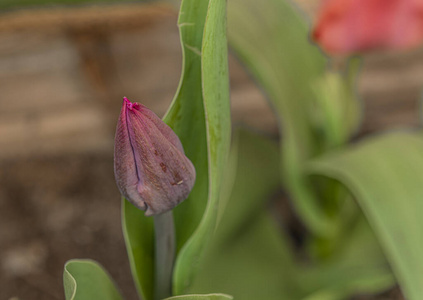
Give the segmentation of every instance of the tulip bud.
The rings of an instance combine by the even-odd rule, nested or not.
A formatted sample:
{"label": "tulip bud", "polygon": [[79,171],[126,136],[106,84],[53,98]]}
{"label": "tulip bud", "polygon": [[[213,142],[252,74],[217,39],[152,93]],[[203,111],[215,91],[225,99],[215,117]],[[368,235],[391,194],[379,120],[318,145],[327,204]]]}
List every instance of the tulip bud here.
{"label": "tulip bud", "polygon": [[145,216],[157,215],[168,211],[187,198],[195,182],[195,169],[192,163],[185,155],[181,142],[172,129],[168,126],[150,110],[141,104],[135,102],[131,103],[125,96],[117,126],[115,138],[114,159],[114,169],[117,185],[123,196],[140,209],[145,211]]}

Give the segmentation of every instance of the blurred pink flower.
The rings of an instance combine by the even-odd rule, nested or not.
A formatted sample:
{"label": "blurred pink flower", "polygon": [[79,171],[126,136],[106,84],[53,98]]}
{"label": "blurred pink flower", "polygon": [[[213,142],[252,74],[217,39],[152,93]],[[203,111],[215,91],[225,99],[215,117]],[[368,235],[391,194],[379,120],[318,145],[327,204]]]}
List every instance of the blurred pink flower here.
{"label": "blurred pink flower", "polygon": [[423,40],[423,0],[323,0],[322,6],[318,15],[316,24],[311,37],[327,52],[334,54],[348,54],[367,50],[388,48],[401,49],[406,49],[417,45]]}
{"label": "blurred pink flower", "polygon": [[195,182],[195,169],[192,163],[185,155],[181,142],[175,133],[159,118],[150,110],[141,104],[137,103],[132,103],[125,97],[116,129],[114,161],[114,168],[117,185],[123,196],[140,209],[146,211],[145,216],[157,215],[168,211],[187,198]]}

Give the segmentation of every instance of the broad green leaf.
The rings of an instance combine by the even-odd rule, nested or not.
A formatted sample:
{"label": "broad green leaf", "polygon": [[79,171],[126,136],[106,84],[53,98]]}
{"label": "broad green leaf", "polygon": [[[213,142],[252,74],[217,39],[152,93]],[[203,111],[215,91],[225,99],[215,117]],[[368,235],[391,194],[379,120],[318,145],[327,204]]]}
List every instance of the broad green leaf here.
{"label": "broad green leaf", "polygon": [[[310,230],[322,236],[333,236],[336,232],[338,220],[329,215],[320,205],[318,197],[315,193],[311,184],[303,174],[302,169],[304,162],[326,149],[322,143],[322,134],[338,140],[345,137],[344,132],[333,134],[333,118],[321,117],[321,123],[317,128],[315,121],[316,105],[329,104],[324,102],[325,98],[316,100],[316,84],[322,90],[327,90],[321,85],[327,83],[320,81],[324,74],[327,61],[318,48],[311,44],[309,40],[309,27],[298,11],[293,8],[290,2],[282,0],[231,0],[228,4],[228,32],[230,44],[242,61],[251,71],[253,75],[264,89],[271,102],[279,119],[280,130],[283,138],[281,146],[281,166],[284,183],[290,194],[297,211]],[[332,107],[323,107],[325,113],[333,113]],[[330,132],[321,132],[323,129]]]}
{"label": "broad green leaf", "polygon": [[115,285],[106,271],[97,262],[86,259],[82,260],[78,259],[68,261],[65,265],[63,277],[66,300],[90,300],[94,299],[111,300],[123,300]]}
{"label": "broad green leaf", "polygon": [[204,295],[197,294],[193,295],[184,295],[167,298],[165,300],[211,300],[229,300],[233,299],[233,297],[228,295],[222,294],[210,294]]}
{"label": "broad green leaf", "polygon": [[188,198],[174,210],[177,250],[179,251],[193,233],[199,224],[207,204],[209,176],[207,153],[207,136],[202,89],[201,58],[201,51],[204,27],[208,6],[208,1],[192,1],[184,0],[181,5],[178,22],[183,56],[183,68],[177,93],[166,115],[163,119],[178,135],[184,147],[185,152],[196,168],[196,180],[195,185]]}
{"label": "broad green leaf", "polygon": [[383,135],[364,141],[350,149],[333,153],[311,163],[308,168],[312,174],[323,175],[337,180],[344,184],[356,198],[381,244],[394,273],[405,294],[408,299],[421,299],[423,279],[423,256],[421,252],[423,245],[423,236],[421,232],[423,225],[423,172],[423,140],[420,134],[408,132],[398,132]]}
{"label": "broad green leaf", "polygon": [[[208,189],[207,204],[200,223],[194,233],[180,251],[175,265],[174,276],[174,294],[183,294],[190,285],[197,268],[197,265],[205,246],[214,232],[216,223],[221,184],[229,151],[231,127],[230,120],[229,86],[226,29],[226,0],[210,0],[205,23],[201,48],[191,47],[194,45],[187,45],[183,39],[184,50],[201,58],[201,81],[205,120],[207,143],[208,177]],[[200,1],[186,0],[182,2],[182,12],[187,13],[183,8],[190,3],[190,7],[196,7]],[[191,27],[192,23],[184,19],[184,26]],[[192,201],[200,201],[205,199],[196,198]]]}
{"label": "broad green leaf", "polygon": [[[164,120],[178,135],[184,147],[185,152],[196,168],[196,183],[189,197],[174,210],[177,250],[178,254],[174,274],[174,293],[181,294],[195,272],[195,263],[202,251],[203,244],[208,240],[208,234],[214,230],[218,200],[216,193],[218,192],[225,159],[228,151],[230,129],[228,83],[225,34],[223,30],[225,22],[224,6],[225,2],[221,0],[209,5],[209,1],[184,0],[181,5],[178,23],[183,53],[183,66],[180,83],[175,97]],[[132,269],[139,292],[146,300],[152,299],[153,291],[153,245],[154,235],[152,221],[128,203],[124,203],[124,230]],[[209,43],[213,43],[213,47],[203,45],[203,33]],[[206,74],[202,75],[202,69],[207,70]]]}
{"label": "broad green leaf", "polygon": [[[183,1],[178,22],[183,54],[183,68],[177,93],[166,115],[163,119],[178,135],[184,147],[185,153],[193,163],[196,169],[196,183],[189,197],[174,210],[177,250],[179,251],[198,226],[207,204],[208,188],[208,169],[207,154],[206,125],[202,92],[201,59],[197,52],[201,49],[204,26],[209,1]],[[153,219],[145,217],[143,213],[126,201],[123,205],[123,219],[124,231],[133,275],[140,295],[146,300],[153,300],[154,274],[154,230]]]}
{"label": "broad green leaf", "polygon": [[250,133],[242,132],[235,139],[225,177],[225,190],[229,193],[222,196],[227,199],[227,205],[215,237],[207,251],[199,273],[195,280],[190,292],[209,292],[218,291],[233,295],[235,299],[251,300],[262,299],[270,300],[289,299],[343,299],[358,293],[380,292],[392,285],[393,279],[386,261],[377,242],[364,219],[359,219],[351,228],[340,244],[337,254],[322,262],[317,263],[301,261],[292,248],[290,238],[275,221],[263,208],[267,207],[270,198],[279,187],[278,149],[275,143]]}
{"label": "broad green leaf", "polygon": [[206,258],[201,267],[201,271],[196,278],[190,292],[207,292],[218,291],[233,295],[235,299],[297,299],[289,297],[295,294],[284,291],[291,289],[298,291],[293,280],[294,260],[286,240],[281,237],[282,233],[277,228],[275,222],[269,219],[264,209],[268,204],[269,199],[279,187],[278,151],[277,144],[246,132],[240,132],[235,139],[225,177],[225,184],[231,186],[226,189],[230,194],[223,195],[227,204],[215,237],[206,252]]}

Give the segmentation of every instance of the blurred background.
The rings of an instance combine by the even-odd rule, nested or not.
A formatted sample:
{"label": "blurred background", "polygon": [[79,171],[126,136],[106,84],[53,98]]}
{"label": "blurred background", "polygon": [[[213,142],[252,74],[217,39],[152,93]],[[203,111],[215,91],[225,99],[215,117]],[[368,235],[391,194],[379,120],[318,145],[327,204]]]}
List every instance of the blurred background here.
{"label": "blurred background", "polygon": [[[103,264],[117,282],[127,299],[136,299],[121,231],[120,216],[120,196],[114,182],[113,167],[113,143],[115,126],[123,96],[146,105],[160,116],[164,114],[177,88],[181,67],[181,55],[175,6],[162,2],[116,2],[71,0],[61,0],[66,5],[50,4],[58,1],[29,0],[25,1],[1,0],[0,5],[0,299],[63,299],[62,275],[64,262],[72,258],[92,258]],[[407,53],[373,53],[364,57],[361,75],[358,82],[358,90],[364,105],[364,119],[359,135],[406,126],[417,126],[419,122],[421,89],[423,85],[423,47]],[[230,56],[232,115],[234,124],[240,124],[277,137],[276,120],[263,95],[235,58]],[[318,0],[298,0],[296,4],[312,22]],[[400,299],[394,291],[382,299]]]}

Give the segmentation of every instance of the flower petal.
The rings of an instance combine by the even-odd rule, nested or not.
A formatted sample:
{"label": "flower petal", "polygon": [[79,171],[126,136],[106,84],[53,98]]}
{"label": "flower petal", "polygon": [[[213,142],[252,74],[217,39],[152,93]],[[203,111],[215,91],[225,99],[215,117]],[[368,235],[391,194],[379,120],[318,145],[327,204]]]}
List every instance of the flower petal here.
{"label": "flower petal", "polygon": [[119,188],[124,196],[135,205],[146,211],[145,216],[160,214],[168,211],[187,198],[195,182],[195,168],[189,159],[185,156],[181,142],[174,132],[150,110],[143,105],[124,99],[124,103],[118,124],[115,143],[115,173]]}

